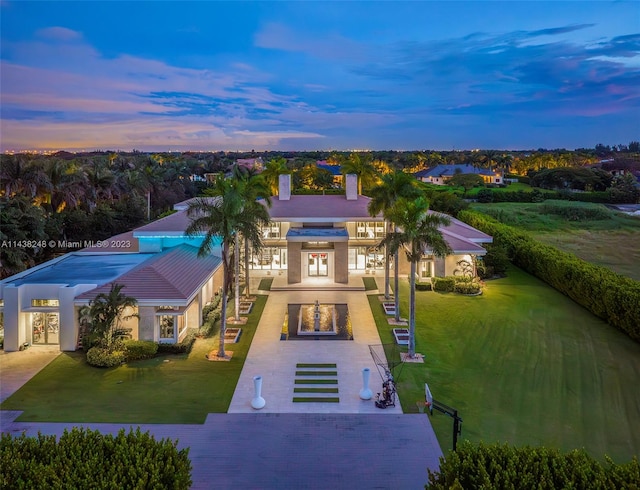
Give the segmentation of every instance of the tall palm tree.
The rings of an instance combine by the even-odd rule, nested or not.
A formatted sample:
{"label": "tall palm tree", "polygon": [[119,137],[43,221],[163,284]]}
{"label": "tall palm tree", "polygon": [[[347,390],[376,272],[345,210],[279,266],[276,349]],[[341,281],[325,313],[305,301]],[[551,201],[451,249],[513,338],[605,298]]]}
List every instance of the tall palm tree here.
{"label": "tall palm tree", "polygon": [[[371,199],[368,207],[368,211],[371,216],[375,216],[381,212],[386,216],[387,212],[392,209],[394,205],[399,198],[413,199],[419,197],[421,193],[417,186],[417,182],[415,178],[408,174],[400,171],[396,171],[382,176],[379,184],[372,188],[370,193]],[[388,246],[385,250],[385,299],[389,299],[390,295],[390,274],[389,259],[391,255]],[[398,253],[396,250],[395,257],[395,278],[394,289],[396,320],[399,320],[398,267]],[[395,228],[391,221],[387,219],[387,233],[393,232]]]}
{"label": "tall palm tree", "polygon": [[[254,167],[248,168],[235,165],[232,175],[243,183],[243,192],[245,199],[245,206],[251,207],[255,206],[260,208],[271,207],[270,190],[263,179],[262,174],[257,172]],[[244,257],[245,279],[245,296],[250,297],[250,266],[249,262],[250,256],[250,241],[244,236]],[[261,225],[266,225],[269,220],[268,215],[264,215],[262,209],[256,209],[256,214]],[[237,284],[236,288],[236,320],[239,320],[239,287]],[[239,271],[236,267],[236,278],[239,277]],[[262,198],[262,204],[257,200]]]}
{"label": "tall palm tree", "polygon": [[223,268],[223,282],[221,322],[219,344],[217,356],[225,359],[224,340],[227,319],[226,312],[228,296],[231,289],[233,273],[232,262],[232,255],[238,253],[236,238],[240,232],[248,239],[255,250],[259,250],[262,245],[260,219],[269,218],[265,207],[246,206],[242,188],[244,184],[236,179],[225,179],[219,176],[211,190],[212,198],[198,198],[189,205],[187,212],[191,220],[185,232],[188,236],[201,236],[204,231],[204,237],[198,252],[199,257],[210,254],[220,239]]}
{"label": "tall palm tree", "polygon": [[409,278],[410,284],[409,345],[409,357],[415,357],[415,286],[416,266],[426,252],[442,258],[452,252],[438,227],[450,224],[449,218],[443,215],[435,213],[429,213],[429,203],[422,197],[415,200],[399,199],[393,207],[388,212],[388,216],[399,228],[385,238],[382,243],[395,252],[401,248],[405,250],[406,256],[411,265]]}
{"label": "tall palm tree", "polygon": [[356,152],[350,154],[348,158],[342,163],[341,168],[343,174],[356,174],[358,177],[358,187],[357,191],[360,196],[363,192],[363,189],[369,189],[378,183],[379,179],[379,175],[372,161],[372,157],[370,153],[354,153]]}

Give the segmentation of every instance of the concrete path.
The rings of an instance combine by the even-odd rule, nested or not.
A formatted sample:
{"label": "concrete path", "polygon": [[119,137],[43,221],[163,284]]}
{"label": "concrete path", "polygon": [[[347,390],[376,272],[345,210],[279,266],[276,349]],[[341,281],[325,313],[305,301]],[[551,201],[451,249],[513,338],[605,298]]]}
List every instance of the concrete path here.
{"label": "concrete path", "polygon": [[0,351],[0,403],[4,401],[26,383],[30,379],[60,354],[59,346],[33,346],[24,351],[8,352]]}
{"label": "concrete path", "polygon": [[[250,403],[254,393],[253,376],[263,376],[262,395],[267,404],[260,412],[273,413],[355,413],[398,414],[402,412],[399,402],[395,406],[383,410],[376,408],[373,400],[366,401],[360,400],[359,393],[363,386],[362,368],[369,368],[371,373],[369,386],[374,394],[381,391],[382,379],[369,351],[369,344],[381,344],[365,291],[294,291],[271,291],[254,337],[242,372],[229,408],[229,413],[253,413]],[[329,340],[296,340],[280,341],[280,335],[288,304],[314,303],[316,299],[321,303],[347,303],[352,320],[354,341]],[[325,363],[336,364],[339,394],[339,403],[293,403],[297,363]]]}
{"label": "concrete path", "polygon": [[[235,488],[268,490],[299,489],[384,489],[397,490],[422,489],[428,480],[427,468],[436,469],[441,452],[427,415],[351,414],[279,414],[255,413],[251,414],[210,414],[203,425],[141,425],[141,430],[148,431],[157,438],[179,439],[178,448],[190,447],[189,455],[193,465],[193,489],[230,489]],[[9,431],[17,435],[24,431],[31,436],[38,433],[60,435],[75,424],[39,423],[6,423],[20,412],[5,412],[2,423],[2,432]],[[122,428],[129,430],[129,425],[107,424],[82,424],[100,432],[115,434]]]}

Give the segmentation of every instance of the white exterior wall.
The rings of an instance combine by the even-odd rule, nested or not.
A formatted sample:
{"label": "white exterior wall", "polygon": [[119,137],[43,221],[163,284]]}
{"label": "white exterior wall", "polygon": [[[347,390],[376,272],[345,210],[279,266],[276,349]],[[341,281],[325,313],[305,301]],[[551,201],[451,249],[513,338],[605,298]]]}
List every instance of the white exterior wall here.
{"label": "white exterior wall", "polygon": [[20,320],[20,312],[21,306],[19,288],[12,286],[8,286],[3,289],[4,309],[4,350],[8,352],[19,350],[19,346],[25,342],[24,328],[21,333],[19,326]]}

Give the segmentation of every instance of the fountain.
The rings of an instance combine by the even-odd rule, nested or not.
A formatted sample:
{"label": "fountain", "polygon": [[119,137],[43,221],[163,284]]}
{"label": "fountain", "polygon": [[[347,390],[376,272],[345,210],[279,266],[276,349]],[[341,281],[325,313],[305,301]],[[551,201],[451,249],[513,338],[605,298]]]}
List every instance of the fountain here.
{"label": "fountain", "polygon": [[298,335],[337,335],[336,322],[336,313],[334,305],[321,305],[317,299],[314,305],[307,304],[300,305],[298,320],[298,327],[297,331]]}

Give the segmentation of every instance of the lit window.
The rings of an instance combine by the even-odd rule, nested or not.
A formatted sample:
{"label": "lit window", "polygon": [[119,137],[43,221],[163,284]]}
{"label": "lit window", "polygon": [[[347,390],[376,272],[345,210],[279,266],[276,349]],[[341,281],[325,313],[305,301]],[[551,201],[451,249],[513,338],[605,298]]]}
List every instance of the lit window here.
{"label": "lit window", "polygon": [[55,299],[32,299],[31,303],[33,308],[34,307],[59,307],[59,300]]}
{"label": "lit window", "polygon": [[163,315],[159,317],[160,325],[160,336],[159,334],[160,339],[175,339],[175,315]]}

